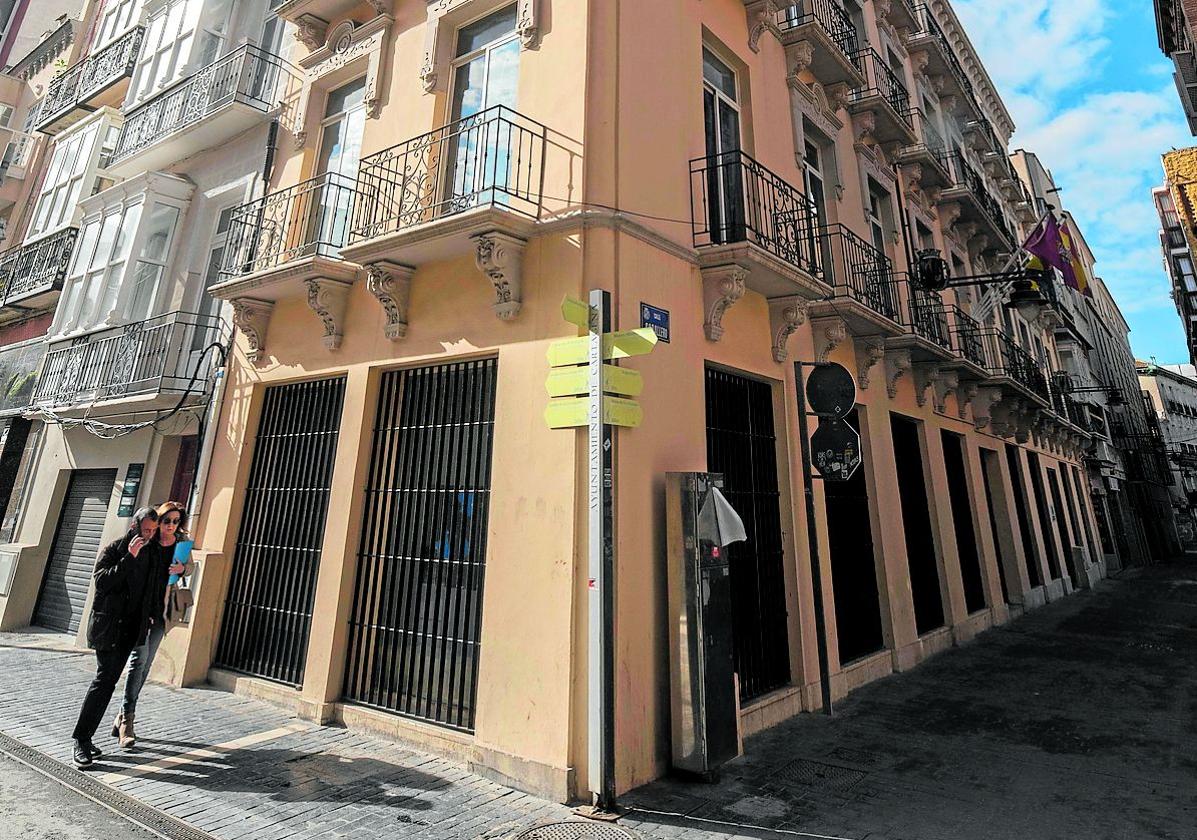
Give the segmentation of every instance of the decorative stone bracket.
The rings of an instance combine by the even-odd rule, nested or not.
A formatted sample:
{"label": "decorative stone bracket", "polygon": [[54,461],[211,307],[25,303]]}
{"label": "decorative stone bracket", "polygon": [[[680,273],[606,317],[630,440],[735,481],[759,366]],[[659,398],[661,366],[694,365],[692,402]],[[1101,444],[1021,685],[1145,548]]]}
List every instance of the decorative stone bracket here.
{"label": "decorative stone bracket", "polygon": [[861,390],[867,390],[870,384],[870,370],[886,357],[885,340],[882,336],[867,339],[857,347],[857,364],[858,384]]}
{"label": "decorative stone bracket", "polygon": [[722,321],[727,310],[745,295],[745,282],[749,271],[740,265],[732,264],[702,269],[704,310],[704,334],[709,341],[718,342],[725,332]]}
{"label": "decorative stone bracket", "polygon": [[959,374],[954,371],[941,371],[939,376],[933,388],[934,404],[935,410],[940,413],[945,413],[947,396],[951,394],[958,394],[959,384]]}
{"label": "decorative stone bracket", "polygon": [[366,286],[368,291],[378,300],[385,312],[384,335],[388,340],[395,341],[405,337],[408,329],[408,317],[411,281],[415,271],[413,267],[387,262],[379,262],[367,266]]}
{"label": "decorative stone bracket", "polygon": [[755,54],[760,52],[760,40],[766,32],[771,32],[776,36],[780,35],[777,23],[779,8],[776,0],[753,0],[745,3],[748,21],[749,37],[748,46]]}
{"label": "decorative stone bracket", "polygon": [[527,244],[525,240],[498,231],[492,231],[471,237],[476,247],[475,258],[477,266],[494,287],[495,299],[493,306],[495,313],[501,320],[509,321],[514,319],[522,307],[522,273],[524,252]]}
{"label": "decorative stone bracket", "polygon": [[772,356],[777,363],[785,363],[788,358],[787,341],[807,319],[808,300],[797,298],[770,301],[770,321],[772,340]]}
{"label": "decorative stone bracket", "polygon": [[848,335],[847,325],[842,319],[836,318],[820,319],[815,331],[816,353],[816,362],[821,363],[826,362],[833,351],[847,339]]}
{"label": "decorative stone bracket", "polygon": [[274,307],[274,303],[250,298],[241,298],[231,301],[234,325],[245,335],[248,345],[247,359],[253,364],[257,364],[264,357],[266,348],[266,336],[272,311]]}
{"label": "decorative stone bracket", "polygon": [[[446,90],[455,45],[454,34],[458,26],[508,5],[507,0],[428,0],[428,15],[425,30],[425,49],[420,74],[424,90],[429,93]],[[541,20],[547,0],[518,0],[517,19],[517,31],[523,49],[534,50],[539,47],[542,27]]]}
{"label": "decorative stone bracket", "polygon": [[938,384],[942,377],[942,373],[938,365],[930,363],[915,364],[912,375],[915,388],[916,404],[922,408],[926,404],[928,391]]}
{"label": "decorative stone bracket", "polygon": [[334,280],[315,278],[306,281],[307,295],[307,302],[309,306],[321,320],[324,332],[322,341],[328,350],[337,350],[342,343],[345,314],[349,294],[352,284]]}
{"label": "decorative stone bracket", "polygon": [[967,383],[959,386],[957,390],[957,411],[959,419],[964,419],[968,408],[978,396],[980,390],[979,386],[974,383]]}
{"label": "decorative stone bracket", "polygon": [[912,361],[910,351],[906,349],[887,351],[885,355],[887,393],[890,399],[895,399],[897,395],[897,382],[900,377],[912,369]]}
{"label": "decorative stone bracket", "polygon": [[1002,398],[1001,389],[990,387],[978,389],[976,395],[972,401],[974,427],[978,431],[982,431],[991,425],[993,418],[993,413]]}

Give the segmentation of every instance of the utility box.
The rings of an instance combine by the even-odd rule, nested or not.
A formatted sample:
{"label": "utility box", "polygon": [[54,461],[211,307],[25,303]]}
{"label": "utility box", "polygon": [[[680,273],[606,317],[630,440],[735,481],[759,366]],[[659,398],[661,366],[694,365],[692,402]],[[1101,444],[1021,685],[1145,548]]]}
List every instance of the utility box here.
{"label": "utility box", "polygon": [[718,533],[711,533],[710,516],[701,517],[702,507],[712,489],[722,487],[722,475],[703,473],[666,473],[666,493],[668,538],[667,573],[668,577],[673,767],[679,771],[711,779],[720,766],[739,754],[738,715],[733,652],[731,583],[727,551],[718,544]]}

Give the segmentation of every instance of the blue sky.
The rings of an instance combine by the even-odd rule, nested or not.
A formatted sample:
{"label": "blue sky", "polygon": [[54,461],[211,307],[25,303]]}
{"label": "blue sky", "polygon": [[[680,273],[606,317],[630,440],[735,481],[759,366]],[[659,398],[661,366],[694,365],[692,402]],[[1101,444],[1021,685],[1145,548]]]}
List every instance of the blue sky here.
{"label": "blue sky", "polygon": [[1036,152],[1063,189],[1061,202],[1075,215],[1097,260],[1096,271],[1106,282],[1131,326],[1130,344],[1139,358],[1157,357],[1160,363],[1188,362],[1183,331],[1170,297],[1158,240],[1159,223],[1151,199],[1151,189],[1162,182],[1161,154],[1171,148],[1197,145],[1187,128],[1172,77],[1172,65],[1158,49],[1152,3],[1147,0],[954,0],[953,4],[1018,127],[1011,146]]}

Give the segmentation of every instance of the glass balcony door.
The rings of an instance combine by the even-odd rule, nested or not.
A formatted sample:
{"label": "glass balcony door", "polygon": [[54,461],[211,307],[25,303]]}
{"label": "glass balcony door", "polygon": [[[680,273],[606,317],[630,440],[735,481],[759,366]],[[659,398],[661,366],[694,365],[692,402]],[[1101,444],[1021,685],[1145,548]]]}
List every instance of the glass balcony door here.
{"label": "glass balcony door", "polygon": [[505,131],[496,111],[487,111],[501,107],[515,109],[517,102],[520,44],[516,34],[516,7],[512,5],[461,29],[458,34],[452,92],[452,130],[446,138],[450,155],[446,175],[445,215],[486,204],[505,203],[507,186],[512,180],[511,132]]}
{"label": "glass balcony door", "polygon": [[737,81],[734,72],[708,50],[703,48],[703,88],[706,153],[708,160],[708,210],[712,241],[716,244],[741,241],[745,238],[745,215],[740,152],[741,146]]}
{"label": "glass balcony door", "polygon": [[366,118],[364,95],[366,80],[362,77],[329,93],[322,123],[320,148],[317,163],[317,176],[324,176],[309,193],[307,217],[315,255],[334,256],[346,239],[352,208],[352,188],[357,173]]}

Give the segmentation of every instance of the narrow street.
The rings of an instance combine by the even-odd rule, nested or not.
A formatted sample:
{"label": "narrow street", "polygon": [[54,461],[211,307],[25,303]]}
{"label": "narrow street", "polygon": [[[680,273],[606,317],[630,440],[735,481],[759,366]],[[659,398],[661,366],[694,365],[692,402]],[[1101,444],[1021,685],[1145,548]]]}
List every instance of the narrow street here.
{"label": "narrow street", "polygon": [[[1197,824],[1197,691],[1197,565],[1168,565],[1136,572],[1050,605],[915,670],[867,686],[839,705],[834,719],[805,715],[747,741],[747,755],[730,765],[717,785],[662,780],[623,797],[628,813],[618,825],[645,838],[777,838],[812,835],[857,840],[944,840],[1193,838]],[[308,837],[507,838],[545,822],[571,819],[571,811],[478,778],[461,766],[374,738],[294,720],[270,706],[209,689],[176,690],[149,684],[138,721],[143,740],[135,752],[112,754],[86,776],[217,838]],[[68,729],[90,674],[91,656],[46,648],[30,634],[2,634],[0,638],[0,729],[7,752],[13,739],[64,763],[69,757]],[[90,837],[55,828],[64,807],[45,808],[36,831],[7,818],[0,836]],[[22,796],[22,781],[5,776],[4,796]],[[79,774],[63,766],[66,783]]]}

